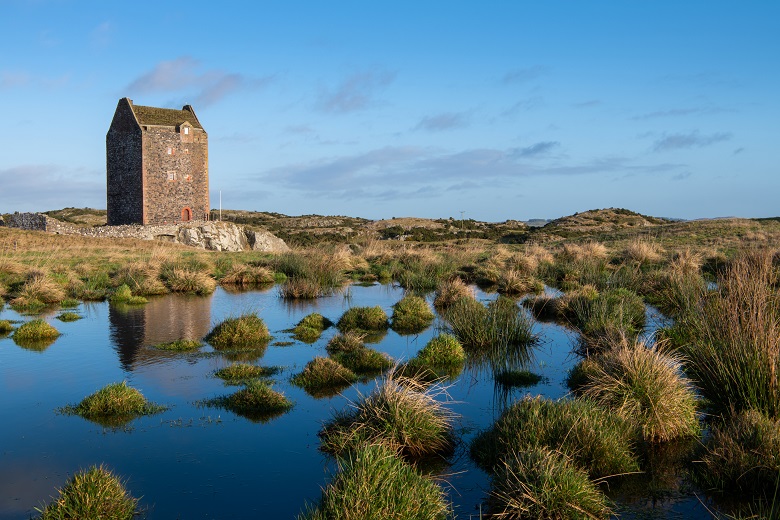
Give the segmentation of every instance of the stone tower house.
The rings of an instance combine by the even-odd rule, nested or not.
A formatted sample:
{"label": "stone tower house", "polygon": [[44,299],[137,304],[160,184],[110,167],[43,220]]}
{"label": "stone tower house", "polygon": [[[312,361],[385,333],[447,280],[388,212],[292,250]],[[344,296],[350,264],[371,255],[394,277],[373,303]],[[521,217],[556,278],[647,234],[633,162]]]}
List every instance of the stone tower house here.
{"label": "stone tower house", "polygon": [[180,110],[134,105],[131,99],[121,98],[106,137],[107,167],[107,225],[172,223],[194,220],[208,220],[209,212],[208,151],[208,137],[191,106],[187,104]]}

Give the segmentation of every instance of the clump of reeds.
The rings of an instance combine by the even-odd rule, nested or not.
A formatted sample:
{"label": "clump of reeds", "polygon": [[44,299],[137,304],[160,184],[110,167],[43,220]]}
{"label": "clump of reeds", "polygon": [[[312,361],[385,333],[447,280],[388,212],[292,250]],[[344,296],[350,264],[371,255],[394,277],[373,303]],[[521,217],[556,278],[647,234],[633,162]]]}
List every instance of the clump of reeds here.
{"label": "clump of reeds", "polygon": [[241,285],[239,286],[269,284],[275,281],[274,276],[272,271],[266,267],[258,266],[253,266],[245,264],[235,264],[230,267],[220,279],[220,283],[224,285]]}
{"label": "clump of reeds", "polygon": [[322,357],[316,357],[304,367],[303,371],[290,379],[292,383],[302,388],[315,397],[334,395],[357,380],[357,375],[353,372],[339,363],[331,359]]}
{"label": "clump of reeds", "polygon": [[450,509],[442,489],[432,481],[422,475],[414,468],[396,456],[394,450],[381,445],[362,445],[339,461],[339,472],[322,492],[321,497],[316,505],[307,507],[305,511],[298,516],[298,520],[355,520],[391,518],[397,520],[444,520],[449,517]]}
{"label": "clump of reeds", "polygon": [[318,340],[324,330],[332,326],[333,324],[330,320],[317,313],[311,313],[303,318],[296,326],[293,330],[294,337],[297,339],[306,343],[313,343]]}
{"label": "clump of reeds", "polygon": [[280,295],[285,298],[316,298],[330,294],[343,283],[344,277],[341,263],[333,261],[333,256],[319,251],[308,253],[299,253],[289,252],[274,257],[272,266],[274,270],[285,275],[287,279],[280,289]]}
{"label": "clump of reeds", "polygon": [[682,324],[690,340],[683,347],[688,371],[697,386],[713,407],[721,411],[755,409],[772,418],[780,417],[780,298],[777,291],[777,273],[772,264],[772,254],[767,252],[755,252],[737,257],[718,280],[718,289],[704,294],[697,308]]}
{"label": "clump of reeds", "polygon": [[594,299],[582,298],[576,299],[569,304],[573,317],[573,325],[579,329],[581,334],[581,345],[580,349],[582,353],[598,352],[627,338],[631,340],[637,337],[645,322],[645,305],[641,297],[627,289],[621,288],[599,293]]}
{"label": "clump of reeds", "polygon": [[532,345],[536,340],[536,335],[532,333],[532,323],[520,310],[514,301],[503,297],[489,303],[487,307],[474,299],[461,299],[445,313],[444,317],[449,324],[453,334],[461,343],[467,352],[502,350],[508,347],[526,347]]}
{"label": "clump of reeds", "polygon": [[663,250],[659,245],[651,241],[638,238],[633,240],[628,244],[623,252],[624,259],[639,264],[656,263],[661,261]]}
{"label": "clump of reeds", "polygon": [[437,389],[428,388],[412,379],[406,379],[390,373],[372,393],[353,405],[350,409],[336,413],[325,425],[319,434],[323,450],[336,454],[342,454],[363,444],[382,444],[412,459],[430,455],[450,453],[454,445],[452,426],[453,415],[437,398]]}
{"label": "clump of reeds", "polygon": [[32,311],[38,310],[48,305],[52,305],[57,304],[66,298],[66,293],[62,286],[58,283],[50,278],[46,273],[38,271],[33,271],[28,275],[26,280],[9,304],[15,309]]}
{"label": "clump of reeds", "polygon": [[586,469],[592,478],[597,478],[639,470],[638,462],[633,450],[636,438],[633,426],[620,417],[589,400],[582,399],[551,401],[540,397],[530,398],[517,402],[504,412],[491,428],[478,435],[471,444],[471,453],[476,463],[493,472],[512,451],[523,452],[535,447],[545,447],[558,450]]}
{"label": "clump of reeds", "polygon": [[81,315],[75,312],[65,311],[67,312],[62,312],[56,316],[57,319],[64,322],[71,322],[76,321],[82,319]]}
{"label": "clump of reeds", "polygon": [[142,296],[134,296],[129,286],[125,284],[121,284],[114,292],[114,293],[110,298],[111,303],[119,303],[127,305],[140,305],[148,303],[148,300]]}
{"label": "clump of reeds", "polygon": [[748,410],[734,415],[712,428],[712,435],[706,447],[697,476],[706,486],[722,491],[735,491],[744,494],[771,496],[775,492],[780,476],[780,420],[771,420],[756,410]]}
{"label": "clump of reeds", "polygon": [[432,338],[417,354],[409,363],[420,364],[436,368],[446,368],[463,364],[466,356],[463,347],[455,336],[445,333]]}
{"label": "clump of reeds", "polygon": [[610,517],[611,513],[608,499],[588,477],[588,473],[574,464],[564,455],[544,446],[534,446],[527,450],[518,452],[513,450],[499,465],[493,477],[489,501],[491,518],[554,520],[567,519],[605,519]]}
{"label": "clump of reeds", "polygon": [[418,334],[427,328],[433,321],[435,317],[424,298],[414,295],[407,295],[393,306],[393,314],[391,320],[391,328],[400,334]]}
{"label": "clump of reeds", "polygon": [[214,373],[215,376],[230,384],[237,384],[244,383],[264,377],[269,377],[279,372],[279,368],[275,367],[265,367],[243,363],[235,363],[217,370]]}
{"label": "clump of reeds", "polygon": [[522,301],[523,307],[528,308],[536,319],[544,321],[553,321],[562,319],[563,315],[562,298],[544,294],[539,295],[527,298]]}
{"label": "clump of reeds", "polygon": [[670,266],[671,269],[676,272],[686,274],[699,273],[703,263],[703,260],[701,255],[689,249],[684,249],[674,254]]}
{"label": "clump of reeds", "polygon": [[389,369],[392,365],[392,361],[388,356],[361,343],[360,346],[353,348],[343,348],[339,351],[332,348],[331,342],[327,347],[333,359],[345,367],[357,374],[366,376],[380,373],[385,370]]}
{"label": "clump of reeds", "polygon": [[356,331],[364,331],[369,332],[386,330],[389,326],[388,316],[380,306],[372,307],[352,307],[345,312],[337,322],[337,327],[341,332]]}
{"label": "clump of reeds", "polygon": [[77,415],[106,426],[117,426],[125,423],[138,416],[155,414],[165,410],[165,407],[149,402],[137,389],[127,386],[126,382],[109,384],[96,392],[88,396],[75,406],[69,405],[62,409],[62,413]]}
{"label": "clump of reeds", "polygon": [[50,340],[55,339],[61,335],[58,330],[42,319],[34,319],[19,326],[16,330],[13,335],[14,340],[24,342],[29,341]]}
{"label": "clump of reeds", "polygon": [[229,318],[218,324],[204,339],[217,350],[237,348],[247,348],[265,346],[271,338],[267,327],[261,318],[253,313],[249,313],[233,318]]}
{"label": "clump of reeds", "polygon": [[528,387],[533,386],[542,381],[543,377],[527,370],[516,369],[514,370],[505,370],[495,373],[494,378],[495,382],[504,387]]}
{"label": "clump of reeds", "polygon": [[114,474],[102,466],[93,466],[88,470],[79,472],[72,476],[58,492],[58,496],[49,504],[42,509],[36,508],[40,520],[88,519],[113,520],[132,520],[138,513],[138,500],[132,497],[127,490],[124,483]]}
{"label": "clump of reeds", "polygon": [[435,290],[442,281],[450,277],[455,272],[456,266],[446,257],[440,257],[434,254],[426,252],[419,252],[415,253],[408,253],[401,256],[393,271],[393,277],[405,290],[423,293]]}
{"label": "clump of reeds", "polygon": [[325,296],[332,290],[322,287],[317,280],[304,278],[288,278],[279,288],[281,297],[289,299],[313,299]]}
{"label": "clump of reeds", "polygon": [[202,341],[183,338],[175,341],[162,343],[153,346],[153,348],[160,350],[180,352],[187,352],[199,349],[202,345]]}
{"label": "clump of reeds", "polygon": [[678,355],[663,352],[658,345],[650,347],[641,341],[617,345],[601,354],[589,358],[587,369],[582,371],[585,381],[579,387],[581,394],[610,409],[637,427],[647,442],[663,442],[682,437],[696,436],[700,430],[696,414],[696,396],[691,384],[682,374],[682,360]]}
{"label": "clump of reeds", "polygon": [[264,422],[288,411],[293,407],[293,403],[281,393],[275,391],[266,383],[262,381],[250,381],[245,387],[230,395],[215,399],[210,404],[221,406],[241,416],[254,421]]}
{"label": "clump of reeds", "polygon": [[543,283],[524,272],[517,269],[509,269],[501,272],[498,281],[498,292],[508,296],[519,296],[525,294],[532,293],[539,294],[545,289]]}
{"label": "clump of reeds", "polygon": [[14,328],[11,322],[7,320],[0,320],[0,335],[8,334],[14,330]]}
{"label": "clump of reeds", "polygon": [[164,269],[161,275],[167,287],[174,292],[192,293],[200,295],[207,295],[213,293],[216,288],[217,283],[211,276],[204,272],[195,269],[179,267],[174,267],[169,269]]}
{"label": "clump of reeds", "polygon": [[453,277],[441,282],[437,287],[434,298],[434,306],[438,309],[445,309],[451,306],[463,298],[475,299],[474,290],[462,281],[461,277]]}

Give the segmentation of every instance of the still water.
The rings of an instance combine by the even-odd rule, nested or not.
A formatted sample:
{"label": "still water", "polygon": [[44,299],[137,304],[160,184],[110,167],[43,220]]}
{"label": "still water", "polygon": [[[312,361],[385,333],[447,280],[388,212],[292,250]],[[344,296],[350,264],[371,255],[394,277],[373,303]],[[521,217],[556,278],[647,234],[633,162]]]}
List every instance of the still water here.
{"label": "still water", "polygon": [[[380,306],[391,316],[391,306],[403,297],[402,288],[376,284],[372,286],[355,286],[329,297],[291,304],[279,297],[277,288],[231,293],[221,288],[209,297],[170,295],[154,298],[145,306],[121,309],[107,303],[84,303],[76,310],[84,319],[66,324],[55,319],[56,312],[43,316],[63,334],[44,350],[29,350],[16,345],[10,337],[0,338],[0,520],[30,518],[36,506],[48,501],[75,471],[102,463],[124,478],[131,493],[140,498],[148,519],[294,518],[308,502],[315,502],[333,469],[333,461],[318,450],[317,430],[333,413],[371,391],[375,382],[357,384],[334,397],[315,399],[288,381],[316,356],[326,356],[325,345],[337,331],[329,328],[316,343],[278,346],[274,342],[293,341],[288,331],[305,315],[316,311],[335,322],[349,306]],[[499,392],[488,369],[466,369],[448,388],[451,409],[460,416],[455,427],[462,441],[442,481],[459,519],[479,518],[479,507],[489,488],[488,476],[469,462],[467,444],[479,430],[488,427],[507,405],[529,393],[558,399],[567,393],[564,381],[568,370],[578,361],[571,350],[577,336],[559,325],[536,323],[533,330],[541,337],[529,370],[544,376],[538,386]],[[236,387],[227,387],[212,373],[232,362],[206,345],[195,355],[157,351],[150,346],[183,338],[200,339],[220,320],[248,312],[258,312],[275,338],[254,364],[282,367],[272,386],[295,402],[293,410],[262,424],[253,422],[224,410],[202,407],[198,402],[234,392]],[[170,407],[161,414],[136,419],[123,428],[110,430],[81,418],[57,413],[59,407],[75,403],[107,384],[124,381],[141,391],[149,400]],[[660,496],[634,493],[617,498],[625,514],[645,518],[698,518],[707,516],[701,504],[676,488]],[[373,347],[401,361],[413,357],[443,324],[438,320],[420,335],[401,336],[391,331]],[[23,321],[31,319],[6,308],[0,310],[0,319]],[[652,329],[662,318],[650,308],[648,318]],[[479,299],[489,300],[495,296],[477,292]]]}

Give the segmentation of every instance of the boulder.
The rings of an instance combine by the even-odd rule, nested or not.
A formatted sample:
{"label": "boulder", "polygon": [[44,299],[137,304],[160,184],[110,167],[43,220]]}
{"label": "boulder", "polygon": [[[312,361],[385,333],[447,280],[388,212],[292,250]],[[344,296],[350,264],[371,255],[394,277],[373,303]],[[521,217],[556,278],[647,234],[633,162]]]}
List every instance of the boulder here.
{"label": "boulder", "polygon": [[281,239],[267,231],[257,231],[245,229],[245,234],[250,248],[256,251],[277,253],[290,251],[289,246]]}

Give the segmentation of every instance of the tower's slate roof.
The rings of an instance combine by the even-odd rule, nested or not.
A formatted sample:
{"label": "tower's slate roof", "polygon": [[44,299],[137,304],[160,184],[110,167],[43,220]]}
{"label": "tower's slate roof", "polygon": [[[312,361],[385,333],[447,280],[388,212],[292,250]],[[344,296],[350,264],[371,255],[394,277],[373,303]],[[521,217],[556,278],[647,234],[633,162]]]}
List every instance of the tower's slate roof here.
{"label": "tower's slate roof", "polygon": [[177,126],[185,122],[189,122],[194,128],[203,129],[194,112],[187,110],[178,110],[136,105],[132,105],[133,110],[138,120],[140,125],[152,125]]}

